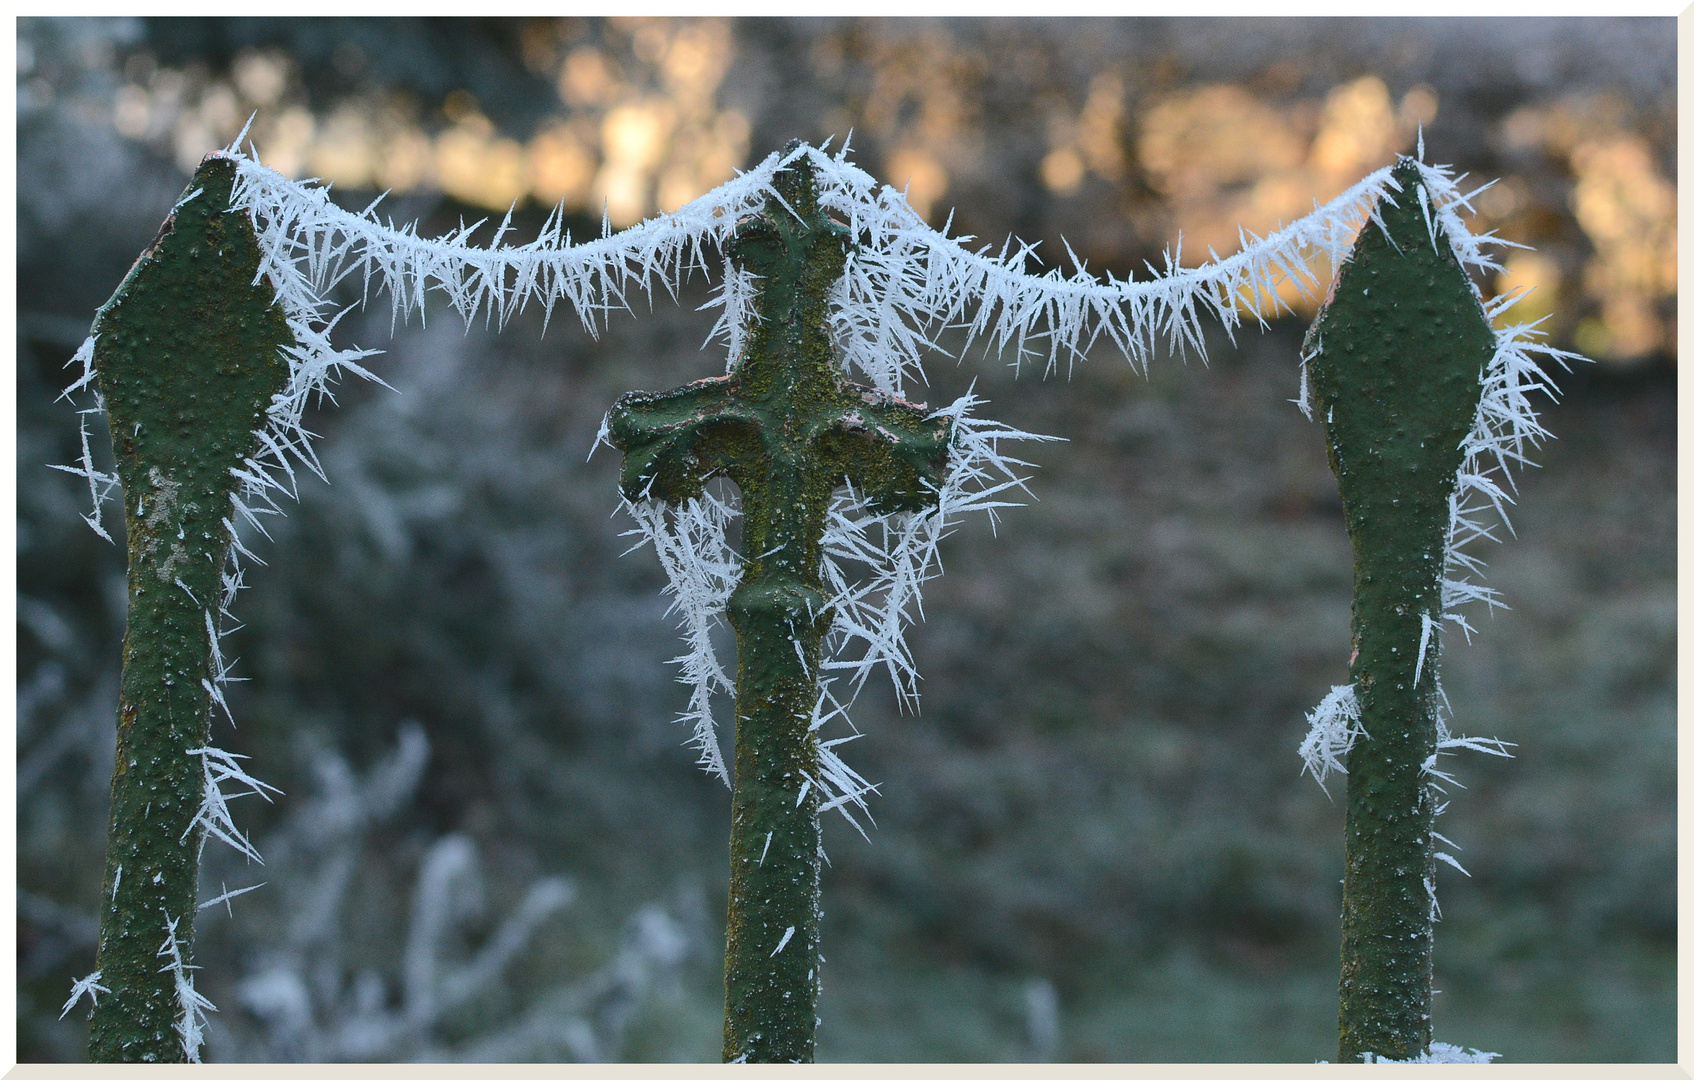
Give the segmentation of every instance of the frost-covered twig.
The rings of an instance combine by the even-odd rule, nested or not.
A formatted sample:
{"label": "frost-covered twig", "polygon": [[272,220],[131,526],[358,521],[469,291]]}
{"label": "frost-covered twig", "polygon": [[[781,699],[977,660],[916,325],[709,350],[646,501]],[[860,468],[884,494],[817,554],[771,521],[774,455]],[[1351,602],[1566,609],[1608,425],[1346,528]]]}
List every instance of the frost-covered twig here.
{"label": "frost-covered twig", "polygon": [[439,837],[425,850],[409,895],[392,898],[405,917],[398,937],[376,945],[379,963],[370,963],[370,943],[354,945],[372,925],[359,897],[372,883],[355,871],[372,857],[375,830],[393,819],[414,798],[429,755],[427,738],[416,724],[406,724],[394,748],[366,770],[356,771],[333,749],[308,748],[317,786],[264,841],[278,885],[271,901],[281,907],[280,931],[255,950],[236,991],[242,1010],[211,1031],[213,1050],[223,1059],[324,1062],[461,1060],[471,1062],[616,1059],[625,1027],[656,976],[673,968],[693,949],[688,933],[660,907],[648,905],[631,916],[628,937],[608,964],[582,978],[560,981],[513,1008],[512,1016],[488,1020],[474,1038],[455,1042],[456,1020],[469,1010],[499,1005],[515,964],[547,928],[547,921],[574,902],[576,888],[566,879],[546,876],[533,882],[473,949],[464,940],[483,914],[488,870],[474,842],[459,833]]}
{"label": "frost-covered twig", "polygon": [[455,1050],[448,1057],[465,1062],[515,1062],[565,1059],[576,1062],[616,1061],[637,1009],[662,980],[672,976],[697,947],[687,926],[656,903],[639,908],[627,921],[619,950],[609,961],[586,977],[553,990],[532,1005],[521,1018],[502,1029]]}
{"label": "frost-covered twig", "polygon": [[547,878],[532,885],[521,903],[467,964],[449,966],[443,962],[447,936],[464,915],[475,914],[481,905],[481,875],[476,847],[467,837],[453,834],[436,841],[423,861],[413,899],[411,925],[403,963],[406,1025],[413,1031],[422,1032],[471,999],[485,992],[527,943],[540,921],[574,900],[575,888],[561,879]]}

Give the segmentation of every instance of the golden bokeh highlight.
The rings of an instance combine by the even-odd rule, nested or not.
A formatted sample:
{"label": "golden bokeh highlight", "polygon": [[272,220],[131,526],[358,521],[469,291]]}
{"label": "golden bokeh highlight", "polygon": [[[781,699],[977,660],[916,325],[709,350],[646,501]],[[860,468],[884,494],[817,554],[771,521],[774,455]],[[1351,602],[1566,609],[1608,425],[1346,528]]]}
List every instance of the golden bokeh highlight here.
{"label": "golden bokeh highlight", "polygon": [[829,128],[842,137],[850,130],[866,133],[884,149],[878,178],[906,192],[914,209],[934,224],[947,217],[946,197],[957,177],[978,172],[987,156],[980,104],[969,91],[977,76],[970,57],[959,51],[945,31],[931,25],[900,36],[874,36],[857,44],[868,51],[862,56],[848,55],[841,39],[827,34],[816,43],[809,61],[820,71],[838,75],[853,67],[870,73],[870,86],[860,101],[845,103],[825,120]]}
{"label": "golden bokeh highlight", "polygon": [[[1646,138],[1635,130],[1629,105],[1611,93],[1569,96],[1547,107],[1517,109],[1501,126],[1506,147],[1517,152],[1539,152],[1566,165],[1575,181],[1569,196],[1569,208],[1592,251],[1579,266],[1561,270],[1561,295],[1556,309],[1549,299],[1548,311],[1582,310],[1571,332],[1576,349],[1593,358],[1628,366],[1656,354],[1675,354],[1676,246],[1675,183],[1662,171]],[[1515,283],[1514,263],[1509,263],[1500,285]],[[1499,220],[1511,221],[1513,206]],[[1491,213],[1486,202],[1478,208]]]}
{"label": "golden bokeh highlight", "polygon": [[[1275,103],[1232,84],[1214,84],[1172,93],[1154,101],[1140,117],[1137,152],[1153,187],[1167,197],[1172,223],[1180,228],[1182,264],[1191,266],[1238,249],[1241,229],[1261,236],[1308,213],[1315,203],[1332,199],[1365,174],[1391,162],[1415,145],[1417,124],[1432,121],[1439,107],[1435,92],[1425,85],[1412,88],[1396,103],[1381,79],[1366,76],[1331,89],[1321,104],[1311,99]],[[1278,299],[1306,318],[1312,317],[1327,290],[1332,268],[1320,258],[1315,283],[1283,282]]]}
{"label": "golden bokeh highlight", "polygon": [[433,177],[442,190],[463,202],[498,210],[523,200],[529,194],[529,170],[524,148],[515,140],[500,137],[489,120],[478,112],[468,112],[436,138],[434,148]]}
{"label": "golden bokeh highlight", "polygon": [[1497,296],[1520,292],[1517,302],[1495,319],[1498,326],[1534,322],[1552,315],[1558,310],[1562,293],[1563,275],[1558,262],[1550,256],[1539,252],[1518,250],[1510,252],[1503,261],[1503,268],[1494,285]]}
{"label": "golden bokeh highlight", "polygon": [[1605,338],[1590,345],[1594,352],[1619,360],[1644,356],[1664,346],[1673,328],[1654,311],[1660,302],[1674,299],[1676,284],[1675,190],[1667,179],[1657,174],[1646,140],[1632,133],[1622,133],[1579,143],[1569,159],[1578,181],[1570,199],[1573,213],[1595,246],[1596,255],[1583,269],[1584,290],[1600,301]]}
{"label": "golden bokeh highlight", "polygon": [[597,161],[595,153],[596,133],[568,123],[557,123],[535,136],[528,147],[531,188],[537,200],[546,205],[564,203],[571,206],[585,206],[589,201],[597,169]]}
{"label": "golden bokeh highlight", "polygon": [[904,191],[909,203],[917,213],[929,219],[942,195],[946,192],[949,178],[944,166],[924,150],[914,147],[903,147],[890,154],[883,180]]}
{"label": "golden bokeh highlight", "polygon": [[1122,139],[1125,89],[1120,78],[1113,74],[1105,73],[1094,77],[1081,112],[1073,119],[1063,112],[1051,115],[1048,122],[1050,151],[1042,161],[1040,173],[1044,185],[1055,194],[1068,195],[1078,190],[1088,174],[1092,173],[1111,183],[1121,181],[1126,165]]}
{"label": "golden bokeh highlight", "polygon": [[249,51],[236,58],[228,80],[195,80],[185,72],[162,69],[118,89],[111,124],[127,138],[168,144],[179,166],[190,172],[204,154],[231,142],[249,115],[257,113],[249,136],[268,165],[293,178],[315,177],[345,188],[403,191],[432,187],[465,203],[498,211],[525,200],[597,215],[603,208],[614,227],[630,225],[659,210],[673,210],[730,178],[747,157],[750,127],[745,117],[716,104],[716,93],[734,53],[725,20],[630,20],[611,20],[607,43],[564,47],[534,23],[527,27],[523,44],[526,64],[551,70],[562,108],[525,142],[500,133],[471,96],[460,89],[447,94],[436,125],[400,99],[371,96],[341,103],[329,116],[315,116],[305,108],[293,59],[278,52]]}

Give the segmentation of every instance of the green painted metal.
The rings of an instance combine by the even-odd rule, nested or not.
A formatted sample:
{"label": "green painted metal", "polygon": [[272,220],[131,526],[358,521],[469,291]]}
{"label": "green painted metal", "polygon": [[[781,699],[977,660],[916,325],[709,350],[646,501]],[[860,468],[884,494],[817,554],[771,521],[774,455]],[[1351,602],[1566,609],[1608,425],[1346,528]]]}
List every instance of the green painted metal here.
{"label": "green painted metal", "polygon": [[621,486],[627,498],[686,502],[715,474],[733,479],[742,494],[744,574],[727,607],[737,638],[736,731],[723,1059],[762,1062],[813,1060],[819,968],[819,802],[817,750],[810,726],[818,696],[822,638],[829,625],[819,550],[832,491],[849,481],[879,510],[918,510],[933,504],[947,461],[951,422],[909,402],[841,378],[828,331],[827,291],[844,270],[849,231],[819,207],[810,164],[802,157],[777,176],[780,200],[768,200],[762,212],[738,223],[727,250],[740,266],[758,276],[756,310],[742,357],[730,376],[697,381],[667,393],[626,393],[613,408],[609,438],[625,456]]}
{"label": "green painted metal", "polygon": [[1364,1052],[1401,1061],[1427,1053],[1431,1038],[1432,910],[1434,792],[1424,766],[1436,749],[1438,633],[1425,634],[1425,617],[1439,622],[1450,498],[1463,460],[1462,442],[1474,423],[1484,371],[1496,344],[1488,319],[1446,237],[1430,227],[1418,196],[1422,181],[1415,165],[1404,161],[1393,174],[1402,189],[1358,239],[1305,342],[1310,385],[1325,427],[1355,558],[1352,677],[1365,733],[1348,754],[1338,1061],[1357,1061]]}
{"label": "green painted metal", "polygon": [[217,613],[229,538],[224,522],[240,482],[231,473],[255,452],[270,401],[285,385],[289,369],[277,350],[294,342],[268,284],[256,284],[260,254],[250,221],[229,207],[235,162],[214,155],[198,168],[182,201],[95,319],[94,367],[106,408],[124,499],[128,552],[128,611],[97,965],[109,993],[93,1008],[90,1055],[95,1062],[182,1061],[181,1004],[168,959],[160,955],[171,922],[185,962],[189,955],[197,894],[200,839],[194,826],[203,793],[203,760],[193,752],[208,745],[213,673],[207,613]]}

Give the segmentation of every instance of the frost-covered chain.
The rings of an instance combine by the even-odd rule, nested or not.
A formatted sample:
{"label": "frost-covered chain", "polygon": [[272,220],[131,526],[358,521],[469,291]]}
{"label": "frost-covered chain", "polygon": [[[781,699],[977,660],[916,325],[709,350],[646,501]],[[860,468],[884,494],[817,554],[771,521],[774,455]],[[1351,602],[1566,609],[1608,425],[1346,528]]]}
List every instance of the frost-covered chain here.
{"label": "frost-covered chain", "polygon": [[[334,284],[352,278],[365,293],[386,291],[396,320],[422,309],[431,292],[442,295],[463,316],[499,324],[534,303],[550,316],[557,305],[566,304],[591,332],[598,332],[609,312],[626,308],[631,294],[650,296],[659,286],[671,293],[690,272],[723,270],[714,305],[723,309],[715,331],[735,353],[748,316],[749,284],[723,265],[722,245],[736,219],[757,209],[773,192],[773,177],[793,159],[805,156],[818,177],[820,203],[846,224],[857,246],[831,296],[831,319],[845,363],[882,389],[899,394],[908,380],[922,380],[919,364],[940,328],[964,327],[971,339],[1053,367],[1082,358],[1103,337],[1139,367],[1159,344],[1203,353],[1202,316],[1235,328],[1244,312],[1259,317],[1284,309],[1278,291],[1286,281],[1307,292],[1316,285],[1312,263],[1321,254],[1336,262],[1380,195],[1393,186],[1388,169],[1378,170],[1309,215],[1262,238],[1241,232],[1241,251],[1192,268],[1181,266],[1181,242],[1145,280],[1094,277],[1067,247],[1072,270],[1039,269],[1033,245],[1008,241],[998,252],[928,226],[899,193],[849,162],[846,147],[834,154],[804,145],[778,153],[681,208],[612,235],[574,243],[558,209],[530,244],[506,245],[510,213],[483,247],[470,242],[481,222],[432,239],[378,219],[374,203],[357,214],[332,204],[326,188],[289,180],[235,149],[227,151],[239,166],[236,200],[253,216],[271,277],[302,341],[327,351],[324,299]],[[1421,165],[1438,214],[1462,202],[1449,171]]]}
{"label": "frost-covered chain", "polygon": [[[1392,181],[1388,168],[1376,171],[1308,215],[1262,238],[1242,232],[1242,250],[1198,267],[1181,267],[1181,244],[1146,281],[1095,278],[1077,260],[1070,276],[1055,268],[1037,272],[1034,245],[1007,242],[998,253],[928,226],[899,193],[849,162],[847,153],[803,146],[778,153],[683,207],[612,235],[575,243],[557,210],[530,244],[506,244],[510,213],[484,247],[471,243],[477,224],[432,239],[378,218],[375,203],[356,213],[333,204],[326,186],[288,179],[239,149],[245,133],[213,158],[230,160],[237,171],[232,200],[253,222],[261,254],[260,273],[275,291],[294,341],[283,350],[290,374],[243,479],[247,495],[267,500],[273,492],[293,493],[296,463],[322,475],[301,422],[307,404],[346,374],[375,379],[361,362],[376,350],[333,345],[332,330],[343,314],[328,298],[338,282],[358,281],[364,302],[386,291],[395,321],[423,311],[431,294],[442,296],[464,317],[499,323],[534,304],[548,317],[563,303],[594,333],[609,314],[660,288],[673,295],[690,273],[722,271],[710,308],[720,309],[711,336],[737,357],[750,317],[751,280],[725,263],[721,244],[736,220],[764,204],[778,170],[796,157],[807,156],[818,178],[820,203],[850,227],[856,248],[831,295],[830,319],[844,366],[893,394],[922,379],[920,361],[941,329],[956,325],[993,348],[1011,348],[1019,360],[1044,354],[1046,367],[1083,357],[1103,336],[1140,367],[1158,344],[1204,352],[1201,316],[1212,316],[1231,330],[1246,312],[1258,317],[1281,310],[1280,287],[1312,288],[1314,259],[1323,254],[1335,261]],[[1466,204],[1449,170],[1419,164],[1434,214],[1446,223]],[[116,479],[95,469],[85,440],[76,474],[87,479],[94,508],[89,523],[104,535],[99,509]],[[93,383],[91,341],[72,360],[82,369],[69,394]],[[1489,237],[1471,237],[1458,227],[1461,260],[1491,266],[1474,254]]]}
{"label": "frost-covered chain", "polygon": [[[358,214],[336,207],[323,187],[287,179],[239,150],[240,138],[220,155],[236,164],[235,204],[247,210],[259,237],[263,274],[275,290],[295,342],[284,349],[289,381],[270,407],[257,452],[242,467],[241,517],[275,511],[274,494],[295,492],[295,464],[322,475],[301,421],[307,404],[345,373],[375,379],[361,363],[373,350],[335,347],[327,296],[336,283],[353,278],[366,298],[386,290],[397,321],[439,293],[463,316],[500,321],[534,303],[550,318],[556,305],[566,303],[592,333],[634,293],[673,292],[692,271],[722,270],[710,307],[719,310],[710,338],[722,342],[733,364],[752,322],[755,281],[722,258],[722,243],[735,221],[763,204],[781,167],[804,155],[817,177],[820,204],[849,227],[855,246],[832,292],[829,317],[843,368],[896,395],[923,379],[919,362],[941,330],[954,325],[992,348],[1011,348],[1019,360],[1043,354],[1046,367],[1082,357],[1103,337],[1141,367],[1157,344],[1204,352],[1200,318],[1210,315],[1232,330],[1245,312],[1259,318],[1281,309],[1283,284],[1309,291],[1318,255],[1335,260],[1397,181],[1380,169],[1308,215],[1262,238],[1242,232],[1242,250],[1195,268],[1180,267],[1180,244],[1148,281],[1095,278],[1078,261],[1068,276],[1056,268],[1037,273],[1033,245],[1009,243],[996,252],[927,226],[900,194],[849,162],[847,153],[802,146],[784,150],[673,213],[575,244],[556,212],[530,244],[504,245],[510,214],[485,247],[471,244],[475,225],[436,239],[378,220],[374,204]],[[884,665],[905,693],[914,679],[899,630],[911,615],[889,599],[916,602],[919,584],[933,572],[933,542],[964,509],[996,507],[994,494],[1018,483],[998,443],[1030,436],[968,416],[977,399],[968,396],[948,408],[958,412],[956,465],[942,494],[943,512],[896,523],[869,512],[852,490],[836,497],[824,544],[836,568],[858,561],[871,567],[876,587],[841,588],[831,640],[861,642],[863,653],[830,661],[850,668],[855,690],[871,667]],[[736,512],[732,500],[659,517],[637,515],[638,530],[658,547],[686,621],[690,648],[682,674],[694,691],[688,715],[706,767],[724,773],[710,736],[708,693],[728,686],[710,652],[699,575],[718,573],[717,592],[732,588],[733,556],[715,539]],[[1492,452],[1507,460],[1538,432],[1522,394],[1534,387],[1533,330],[1520,327],[1490,373],[1498,385],[1485,396],[1472,461]],[[1456,214],[1468,205],[1449,169],[1418,163],[1429,213],[1449,231],[1461,262],[1478,269],[1493,266]],[[1475,516],[1481,500],[1503,501],[1480,468],[1467,471],[1456,494],[1450,564],[1461,571],[1476,565],[1460,548],[1470,536],[1488,534]],[[95,469],[85,435],[77,474],[87,480],[94,505],[89,524],[101,531],[100,506],[116,479]],[[1456,600],[1492,594],[1461,575],[1446,586]],[[91,341],[77,354],[83,370],[72,391],[92,381]],[[233,565],[226,597],[242,580]]]}

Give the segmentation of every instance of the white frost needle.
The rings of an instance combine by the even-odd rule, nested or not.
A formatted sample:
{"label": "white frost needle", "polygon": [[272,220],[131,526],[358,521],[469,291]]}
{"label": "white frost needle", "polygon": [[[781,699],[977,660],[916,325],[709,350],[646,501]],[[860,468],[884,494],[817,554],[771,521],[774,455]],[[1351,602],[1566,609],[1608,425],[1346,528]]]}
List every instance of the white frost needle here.
{"label": "white frost needle", "polygon": [[190,1063],[199,1063],[199,1048],[202,1044],[206,1011],[217,1011],[215,1006],[195,989],[192,972],[198,968],[185,962],[176,932],[180,919],[166,919],[166,939],[156,954],[169,960],[159,971],[173,974],[180,1013],[178,1023],[174,1025],[184,1049],[186,1060]]}
{"label": "white frost needle", "polygon": [[102,973],[96,970],[82,979],[74,980],[71,994],[63,1006],[59,1019],[63,1019],[84,995],[88,996],[92,1007],[97,1006],[97,994],[101,992],[110,993],[110,989],[98,983]]}
{"label": "white frost needle", "polygon": [[1360,1056],[1362,1062],[1368,1064],[1487,1064],[1500,1057],[1499,1053],[1465,1048],[1443,1042],[1430,1042],[1428,1051],[1416,1058],[1401,1060],[1380,1057],[1368,1052]]}
{"label": "white frost needle", "polygon": [[255,890],[262,887],[266,883],[262,882],[255,885],[230,891],[224,884],[225,891],[217,896],[197,904],[197,910],[204,910],[221,902],[225,904],[227,913],[232,917],[233,912],[229,902],[233,898]]}
{"label": "white frost needle", "polygon": [[1326,779],[1332,773],[1346,774],[1344,760],[1359,737],[1369,737],[1359,722],[1361,710],[1354,688],[1350,684],[1332,687],[1330,692],[1308,716],[1309,730],[1299,749],[1304,764],[1302,772],[1310,772],[1327,795]]}
{"label": "white frost needle", "polygon": [[771,955],[773,957],[780,953],[786,946],[793,936],[796,928],[790,925],[786,930],[779,942],[776,948]]}
{"label": "white frost needle", "polygon": [[[184,838],[198,826],[202,831],[202,846],[206,838],[217,838],[252,860],[263,864],[263,859],[234,823],[228,805],[229,800],[255,793],[270,802],[270,793],[281,794],[280,790],[248,775],[238,763],[245,756],[233,754],[209,746],[188,752],[201,758],[203,774],[203,796],[200,808],[184,834]],[[247,789],[228,794],[223,791],[222,784],[227,780]]]}
{"label": "white frost needle", "polygon": [[1456,859],[1448,853],[1438,851],[1433,854],[1435,858],[1452,866],[1467,877],[1471,876]]}

